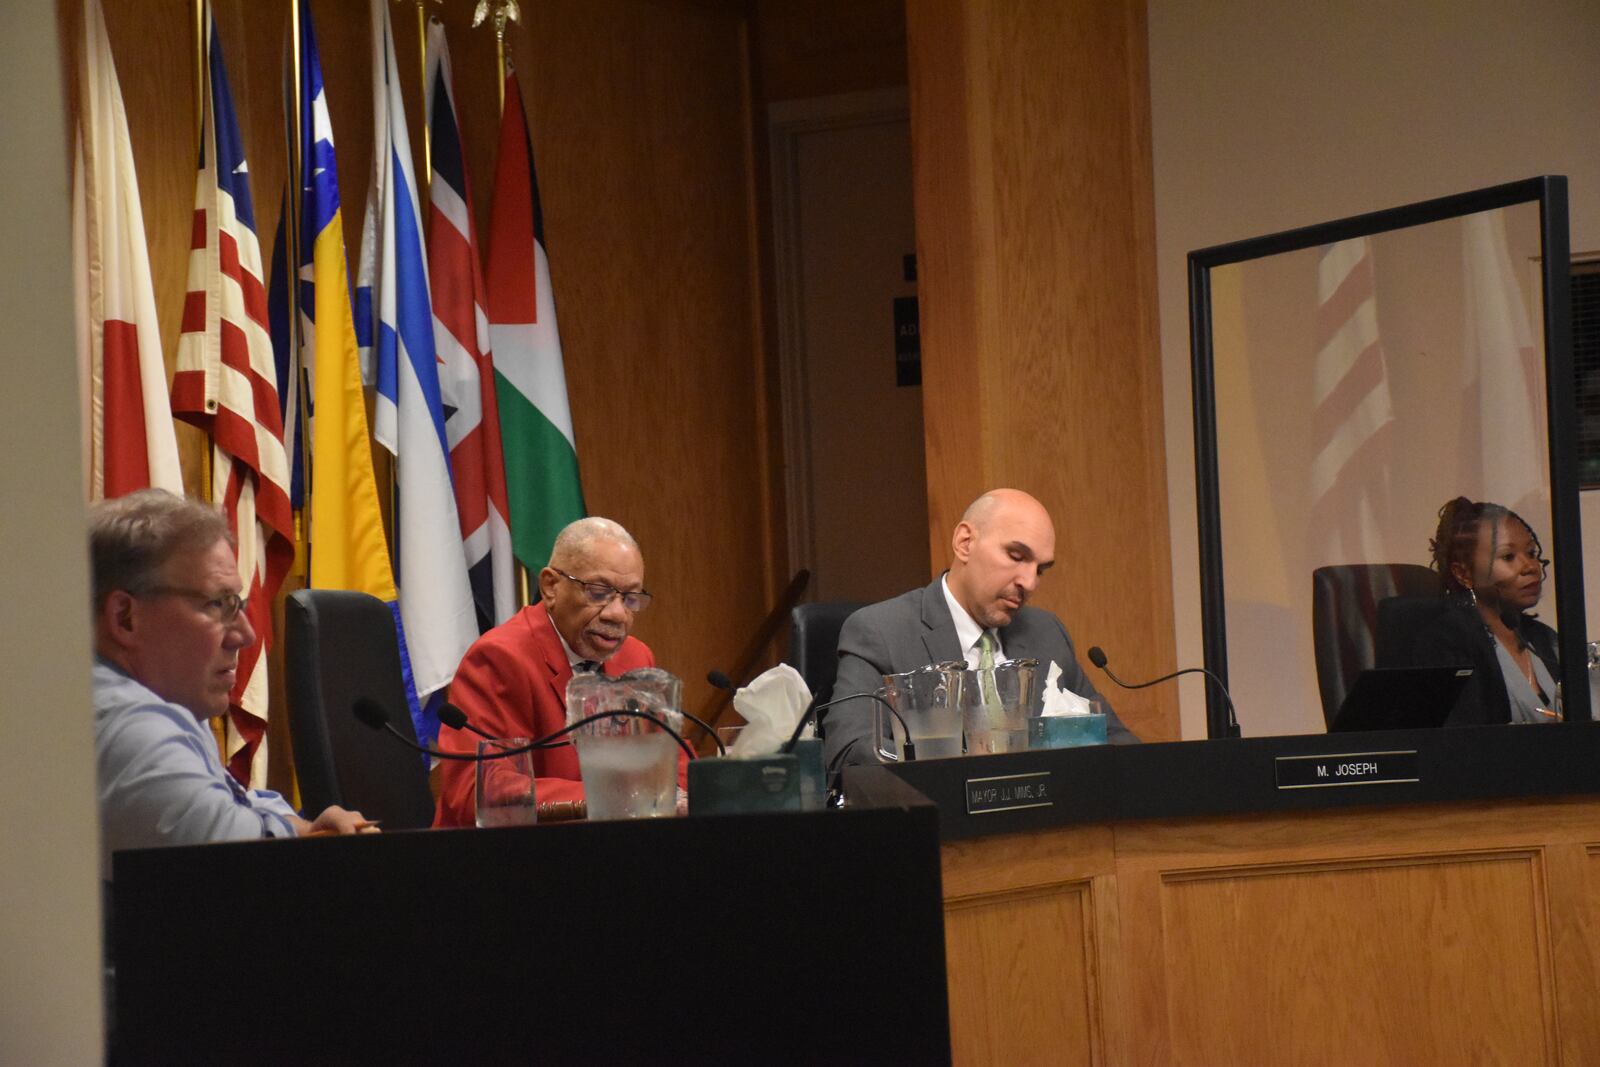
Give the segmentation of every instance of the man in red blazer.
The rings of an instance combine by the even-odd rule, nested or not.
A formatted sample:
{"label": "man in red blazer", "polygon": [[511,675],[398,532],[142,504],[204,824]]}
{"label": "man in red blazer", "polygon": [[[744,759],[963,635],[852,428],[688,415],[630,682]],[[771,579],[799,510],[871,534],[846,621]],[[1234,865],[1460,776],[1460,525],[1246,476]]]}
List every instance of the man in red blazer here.
{"label": "man in red blazer", "polygon": [[[612,676],[656,664],[649,648],[629,634],[637,614],[649,604],[650,594],[643,589],[644,567],[637,543],[622,526],[605,518],[589,517],[570,524],[557,536],[548,565],[538,574],[540,600],[479,639],[462,658],[448,696],[477,727],[496,737],[539,737],[566,725],[566,688],[575,670],[601,670]],[[532,752],[538,802],[582,800],[584,796],[576,747],[571,745]],[[435,827],[475,825],[475,769],[470,761],[443,761]],[[445,751],[476,752],[477,735],[443,727],[437,745]],[[686,761],[680,759],[679,785],[685,787]]]}

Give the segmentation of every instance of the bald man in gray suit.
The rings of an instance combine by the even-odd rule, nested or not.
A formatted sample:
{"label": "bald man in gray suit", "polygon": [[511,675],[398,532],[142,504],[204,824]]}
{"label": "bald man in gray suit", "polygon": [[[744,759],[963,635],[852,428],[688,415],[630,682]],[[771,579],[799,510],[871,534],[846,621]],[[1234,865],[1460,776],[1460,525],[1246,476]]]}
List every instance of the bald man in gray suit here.
{"label": "bald man in gray suit", "polygon": [[[886,674],[898,674],[937,662],[965,660],[969,668],[976,668],[985,634],[994,647],[995,660],[1037,659],[1040,673],[1033,698],[1033,715],[1042,708],[1044,679],[1052,662],[1061,666],[1060,686],[1088,699],[1103,699],[1079,666],[1071,637],[1057,616],[1025,605],[1054,561],[1055,533],[1048,513],[1034,497],[1014,489],[997,489],[983,495],[969,507],[952,535],[952,557],[949,570],[930,585],[862,609],[848,618],[840,634],[838,673],[832,700],[876,691]],[[836,773],[845,765],[875,762],[873,724],[875,702],[851,699],[830,709],[825,716],[825,749],[830,773]],[[1110,743],[1133,743],[1140,740],[1122,724],[1107,701],[1107,732]]]}

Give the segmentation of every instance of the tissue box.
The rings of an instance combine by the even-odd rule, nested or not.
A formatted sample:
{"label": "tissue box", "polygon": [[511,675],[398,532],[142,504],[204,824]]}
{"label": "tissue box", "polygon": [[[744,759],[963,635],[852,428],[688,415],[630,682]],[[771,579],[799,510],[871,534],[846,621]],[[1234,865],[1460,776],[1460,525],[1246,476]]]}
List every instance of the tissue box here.
{"label": "tissue box", "polygon": [[1056,748],[1106,744],[1106,714],[1087,714],[1036,717],[1029,720],[1029,740],[1031,748]]}
{"label": "tissue box", "polygon": [[697,759],[690,762],[688,768],[688,811],[689,815],[800,810],[800,782],[799,761],[794,754],[743,759],[723,757]]}
{"label": "tissue box", "polygon": [[825,808],[826,795],[821,739],[805,739],[796,743],[793,753],[752,758],[701,758],[690,762],[688,769],[688,811],[690,815],[779,811],[816,811]]}

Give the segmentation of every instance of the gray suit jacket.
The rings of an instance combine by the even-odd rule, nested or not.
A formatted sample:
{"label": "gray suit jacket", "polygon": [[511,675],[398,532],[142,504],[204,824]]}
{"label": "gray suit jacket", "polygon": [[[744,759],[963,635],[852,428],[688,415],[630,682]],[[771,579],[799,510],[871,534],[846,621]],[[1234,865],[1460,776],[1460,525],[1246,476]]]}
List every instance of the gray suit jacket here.
{"label": "gray suit jacket", "polygon": [[[839,664],[832,700],[881,688],[883,675],[903,673],[931,663],[964,659],[942,588],[942,576],[928,586],[864,608],[851,615],[842,628],[838,646]],[[1031,658],[1039,660],[1040,672],[1033,700],[1033,715],[1042,709],[1044,678],[1052,661],[1061,665],[1061,686],[1089,699],[1102,698],[1081,669],[1071,638],[1057,616],[1025,605],[999,634],[1005,656],[1016,659]],[[875,762],[873,731],[876,702],[859,698],[831,707],[825,714],[825,753],[830,774],[847,765]],[[1140,740],[1124,726],[1108,703],[1107,739],[1113,743],[1133,743]]]}

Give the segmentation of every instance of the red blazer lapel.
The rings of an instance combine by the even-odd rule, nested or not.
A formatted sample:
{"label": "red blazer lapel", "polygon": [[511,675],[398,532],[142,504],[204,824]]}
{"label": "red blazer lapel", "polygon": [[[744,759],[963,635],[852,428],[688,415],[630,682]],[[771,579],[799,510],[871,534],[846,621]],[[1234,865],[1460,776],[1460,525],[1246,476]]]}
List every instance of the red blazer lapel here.
{"label": "red blazer lapel", "polygon": [[530,614],[529,622],[546,667],[544,672],[555,704],[564,710],[566,689],[573,672],[558,634],[543,604]]}

